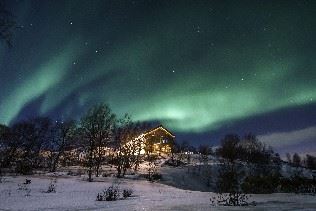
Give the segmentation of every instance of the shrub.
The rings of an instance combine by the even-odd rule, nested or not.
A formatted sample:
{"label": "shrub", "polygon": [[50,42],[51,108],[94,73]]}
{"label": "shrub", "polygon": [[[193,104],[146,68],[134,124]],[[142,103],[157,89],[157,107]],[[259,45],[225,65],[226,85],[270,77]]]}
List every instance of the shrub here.
{"label": "shrub", "polygon": [[118,199],[119,197],[119,188],[116,186],[117,187],[111,186],[105,191],[105,200],[108,201],[114,201]]}
{"label": "shrub", "polygon": [[48,191],[47,189],[46,193],[55,193],[56,191],[56,186],[57,180],[56,179],[52,179],[48,187]]}
{"label": "shrub", "polygon": [[218,193],[231,193],[240,192],[242,179],[244,176],[245,172],[240,167],[235,164],[229,163],[224,163],[224,164],[220,166],[219,173],[216,183]]}
{"label": "shrub", "polygon": [[1,167],[0,168],[0,183],[4,182],[5,179],[4,178],[2,174]]}
{"label": "shrub", "polygon": [[45,192],[48,193],[55,193],[56,192],[56,188],[55,184],[51,183],[49,186],[47,191]]}
{"label": "shrub", "polygon": [[238,192],[234,192],[236,193],[221,193],[216,196],[217,197],[212,197],[210,200],[212,205],[215,206],[215,205],[226,206],[244,206],[255,205],[255,202],[249,203],[248,200],[248,195]]}
{"label": "shrub", "polygon": [[151,179],[155,181],[155,180],[159,180],[162,179],[162,175],[158,173],[154,173],[151,177]]}
{"label": "shrub", "polygon": [[131,196],[133,192],[133,190],[128,188],[129,189],[124,189],[123,192],[123,197],[126,198]]}
{"label": "shrub", "polygon": [[67,175],[72,176],[81,176],[83,174],[81,170],[73,171],[69,170],[67,173]]}
{"label": "shrub", "polygon": [[125,200],[127,197],[131,197],[133,193],[133,190],[130,188],[124,188],[122,192],[120,190],[119,185],[112,185],[108,187],[101,193],[98,193],[97,196],[96,200],[99,201],[115,201],[119,199],[121,195]]}
{"label": "shrub", "polygon": [[31,180],[27,179],[26,179],[24,183],[18,184],[18,189],[16,190],[21,191],[25,191],[25,196],[30,196],[30,194],[31,190],[29,186],[30,186],[31,182]]}
{"label": "shrub", "polygon": [[165,161],[164,165],[176,167],[180,166],[184,166],[185,164],[185,163],[178,159],[170,159],[166,161]]}
{"label": "shrub", "polygon": [[97,198],[96,200],[99,201],[104,201],[104,198],[102,193],[98,193]]}
{"label": "shrub", "polygon": [[159,180],[163,179],[162,178],[162,175],[158,173],[154,173],[152,174],[148,174],[144,175],[145,178],[152,182]]}
{"label": "shrub", "polygon": [[298,176],[294,176],[290,178],[281,178],[280,181],[280,188],[282,192],[286,192],[305,193],[316,194],[316,180],[306,178]]}
{"label": "shrub", "polygon": [[105,189],[102,193],[98,193],[97,197],[97,201],[116,201],[119,197],[120,193],[119,192],[119,187],[117,186],[113,186],[113,185]]}
{"label": "shrub", "polygon": [[31,179],[25,179],[25,182],[22,184],[31,184]]}
{"label": "shrub", "polygon": [[276,191],[279,185],[279,176],[275,175],[269,175],[265,176],[248,176],[246,177],[241,185],[241,187],[242,191],[246,193],[263,194],[267,194],[272,193]]}
{"label": "shrub", "polygon": [[15,169],[16,173],[17,173],[21,174],[26,175],[32,174],[32,165],[28,162],[18,162],[16,167]]}
{"label": "shrub", "polygon": [[217,181],[217,189],[220,193],[216,197],[210,198],[212,205],[218,204],[216,205],[229,206],[246,206],[251,205],[247,202],[248,200],[248,195],[247,195],[241,191],[241,183],[242,179],[244,176],[245,172],[241,169],[233,162],[227,162],[229,163],[224,163],[219,170],[219,173]]}
{"label": "shrub", "polygon": [[148,180],[154,182],[152,181],[158,180],[162,178],[162,176],[159,172],[158,174],[158,165],[153,161],[154,162],[149,162],[149,165],[147,171],[148,171],[148,175],[146,176]]}

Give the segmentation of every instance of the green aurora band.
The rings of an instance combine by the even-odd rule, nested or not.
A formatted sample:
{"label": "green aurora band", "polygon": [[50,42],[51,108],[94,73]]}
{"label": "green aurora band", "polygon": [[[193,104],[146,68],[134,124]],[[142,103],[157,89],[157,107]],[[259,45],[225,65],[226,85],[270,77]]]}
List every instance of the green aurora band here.
{"label": "green aurora band", "polygon": [[[62,107],[61,114],[64,118],[74,117],[73,111],[75,106],[83,107],[82,112],[95,103],[108,102],[113,110],[120,115],[126,112],[130,113],[135,120],[146,121],[159,121],[175,131],[199,132],[217,128],[231,121],[269,112],[279,109],[314,103],[316,98],[316,70],[315,50],[310,46],[316,36],[313,15],[309,8],[303,6],[299,17],[286,7],[281,10],[272,10],[269,17],[265,14],[266,8],[252,8],[245,5],[240,8],[229,6],[226,13],[216,10],[212,12],[201,3],[194,6],[164,7],[157,11],[152,11],[152,15],[148,18],[128,12],[126,19],[128,23],[120,24],[121,19],[117,18],[117,26],[106,21],[93,25],[96,15],[86,12],[86,8],[77,7],[75,3],[68,2],[67,8],[77,8],[70,11],[64,10],[57,21],[47,20],[51,28],[44,27],[34,39],[29,40],[30,45],[18,40],[32,33],[31,29],[17,33],[14,49],[7,49],[2,45],[0,51],[2,55],[8,53],[7,59],[11,61],[19,61],[19,65],[7,65],[12,69],[18,69],[16,73],[8,73],[1,79],[0,122],[8,124],[13,121],[26,105],[39,97],[43,99],[39,106],[39,115],[46,115],[58,107]],[[17,20],[24,23],[30,14],[29,7],[22,7],[24,17]],[[58,7],[47,8],[38,14],[55,14]],[[31,47],[33,53],[21,53],[21,49]],[[95,2],[92,9],[97,11],[102,2]],[[3,63],[0,63],[1,73],[6,74]],[[75,94],[76,101],[66,101]],[[256,10],[256,12],[243,13],[242,12]],[[51,34],[57,34],[58,38],[54,38]],[[83,113],[76,113],[78,118]],[[38,36],[47,37],[42,40]],[[70,26],[69,20],[74,21]],[[89,34],[85,31],[89,27]],[[64,25],[58,26],[61,21]]]}

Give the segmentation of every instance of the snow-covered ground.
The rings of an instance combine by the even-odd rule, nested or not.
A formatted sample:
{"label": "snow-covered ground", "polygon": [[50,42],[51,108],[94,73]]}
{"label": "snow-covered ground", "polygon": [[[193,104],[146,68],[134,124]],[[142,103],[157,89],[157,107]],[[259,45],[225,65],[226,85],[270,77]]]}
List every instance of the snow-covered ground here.
{"label": "snow-covered ground", "polygon": [[[250,201],[257,201],[257,206],[245,207],[215,207],[210,205],[210,197],[215,195],[215,193],[184,190],[162,184],[149,182],[145,180],[125,179],[118,180],[113,177],[98,178],[95,182],[87,182],[84,177],[74,176],[59,176],[57,182],[56,193],[45,193],[47,190],[52,177],[47,176],[33,176],[29,177],[21,176],[15,177],[11,176],[7,176],[4,182],[0,184],[0,210],[121,210],[119,211],[128,210],[270,210],[316,210],[316,197],[308,195],[284,194],[252,195]],[[112,184],[119,182],[121,189],[128,187],[134,190],[133,196],[124,200],[120,200],[111,202],[105,201],[96,201],[97,194]],[[26,178],[31,179],[29,197],[26,190],[18,190],[18,184],[22,184]]]}

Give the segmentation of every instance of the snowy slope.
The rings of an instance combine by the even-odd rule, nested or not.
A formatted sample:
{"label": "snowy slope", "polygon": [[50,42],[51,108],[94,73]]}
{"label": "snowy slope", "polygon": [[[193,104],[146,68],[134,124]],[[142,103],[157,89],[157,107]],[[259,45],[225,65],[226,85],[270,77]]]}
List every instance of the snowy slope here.
{"label": "snowy slope", "polygon": [[[56,193],[45,193],[50,182],[50,178],[46,176],[39,176],[27,177],[32,180],[29,188],[31,189],[30,196],[25,196],[26,191],[18,190],[18,184],[24,182],[26,177],[18,176],[20,177],[7,177],[5,182],[0,184],[0,210],[121,210],[119,211],[128,210],[270,210],[316,210],[316,203],[315,196],[288,194],[254,195],[251,199],[259,203],[256,207],[241,208],[227,207],[214,207],[210,206],[209,198],[215,194],[210,192],[188,191],[179,189],[165,185],[141,180],[118,179],[111,177],[97,179],[99,181],[90,183],[85,181],[80,177],[68,177],[58,178],[57,183]],[[105,187],[110,185],[114,182],[119,182],[121,188],[130,187],[134,189],[134,196],[125,200],[120,200],[112,202],[105,201],[101,202],[96,201],[96,197],[97,193],[102,191]]]}

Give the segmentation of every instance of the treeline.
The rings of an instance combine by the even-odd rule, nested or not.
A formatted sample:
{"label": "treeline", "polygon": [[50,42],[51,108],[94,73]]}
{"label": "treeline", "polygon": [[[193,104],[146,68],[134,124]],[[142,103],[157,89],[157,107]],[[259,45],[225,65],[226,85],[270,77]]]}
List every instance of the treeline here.
{"label": "treeline", "polygon": [[[291,168],[293,168],[290,175],[286,177],[282,175],[282,166],[284,162],[280,158],[279,154],[274,152],[272,148],[266,146],[256,138],[256,136],[252,134],[248,134],[241,138],[235,134],[231,134],[226,136],[221,140],[221,144],[215,153],[224,159],[218,173],[217,186],[217,191],[220,193],[229,193],[231,194],[226,196],[225,203],[229,201],[234,204],[243,203],[246,193],[262,193],[285,192],[306,192],[315,194],[316,190],[316,183],[315,178],[308,178],[303,175],[299,160],[297,154],[294,154],[293,159],[295,161]],[[306,160],[311,163],[315,162],[313,156],[307,155]],[[315,169],[315,165],[309,164],[310,169]]]}
{"label": "treeline", "polygon": [[[87,167],[90,182],[92,179],[92,173],[99,177],[101,164],[109,163],[114,164],[117,169],[117,176],[123,176],[128,168],[136,168],[141,161],[140,151],[141,141],[129,142],[140,135],[143,131],[149,128],[149,124],[133,122],[128,114],[122,118],[118,118],[106,104],[100,104],[92,108],[78,121],[71,120],[65,121],[53,121],[49,118],[45,117],[39,117],[18,122],[10,126],[0,125],[0,168],[14,168],[17,173],[27,174],[31,173],[33,169],[47,169],[52,172],[55,171],[59,163],[66,165],[78,164]],[[80,164],[78,158],[79,154],[78,150],[86,156]]]}
{"label": "treeline", "polygon": [[250,192],[253,193],[266,193],[275,192],[275,183],[274,185],[275,178],[280,178],[281,160],[279,154],[275,153],[272,148],[266,146],[256,138],[256,136],[252,134],[248,134],[241,138],[235,134],[231,134],[225,136],[221,141],[221,145],[217,150],[217,154],[224,159],[224,161],[219,173],[217,188],[219,192],[228,192],[236,194],[241,192],[246,193]]}
{"label": "treeline", "polygon": [[305,157],[301,157],[298,153],[294,153],[292,157],[290,153],[288,153],[286,154],[287,160],[287,162],[291,165],[295,167],[305,167],[309,169],[316,169],[316,157],[308,154],[307,153]]}

